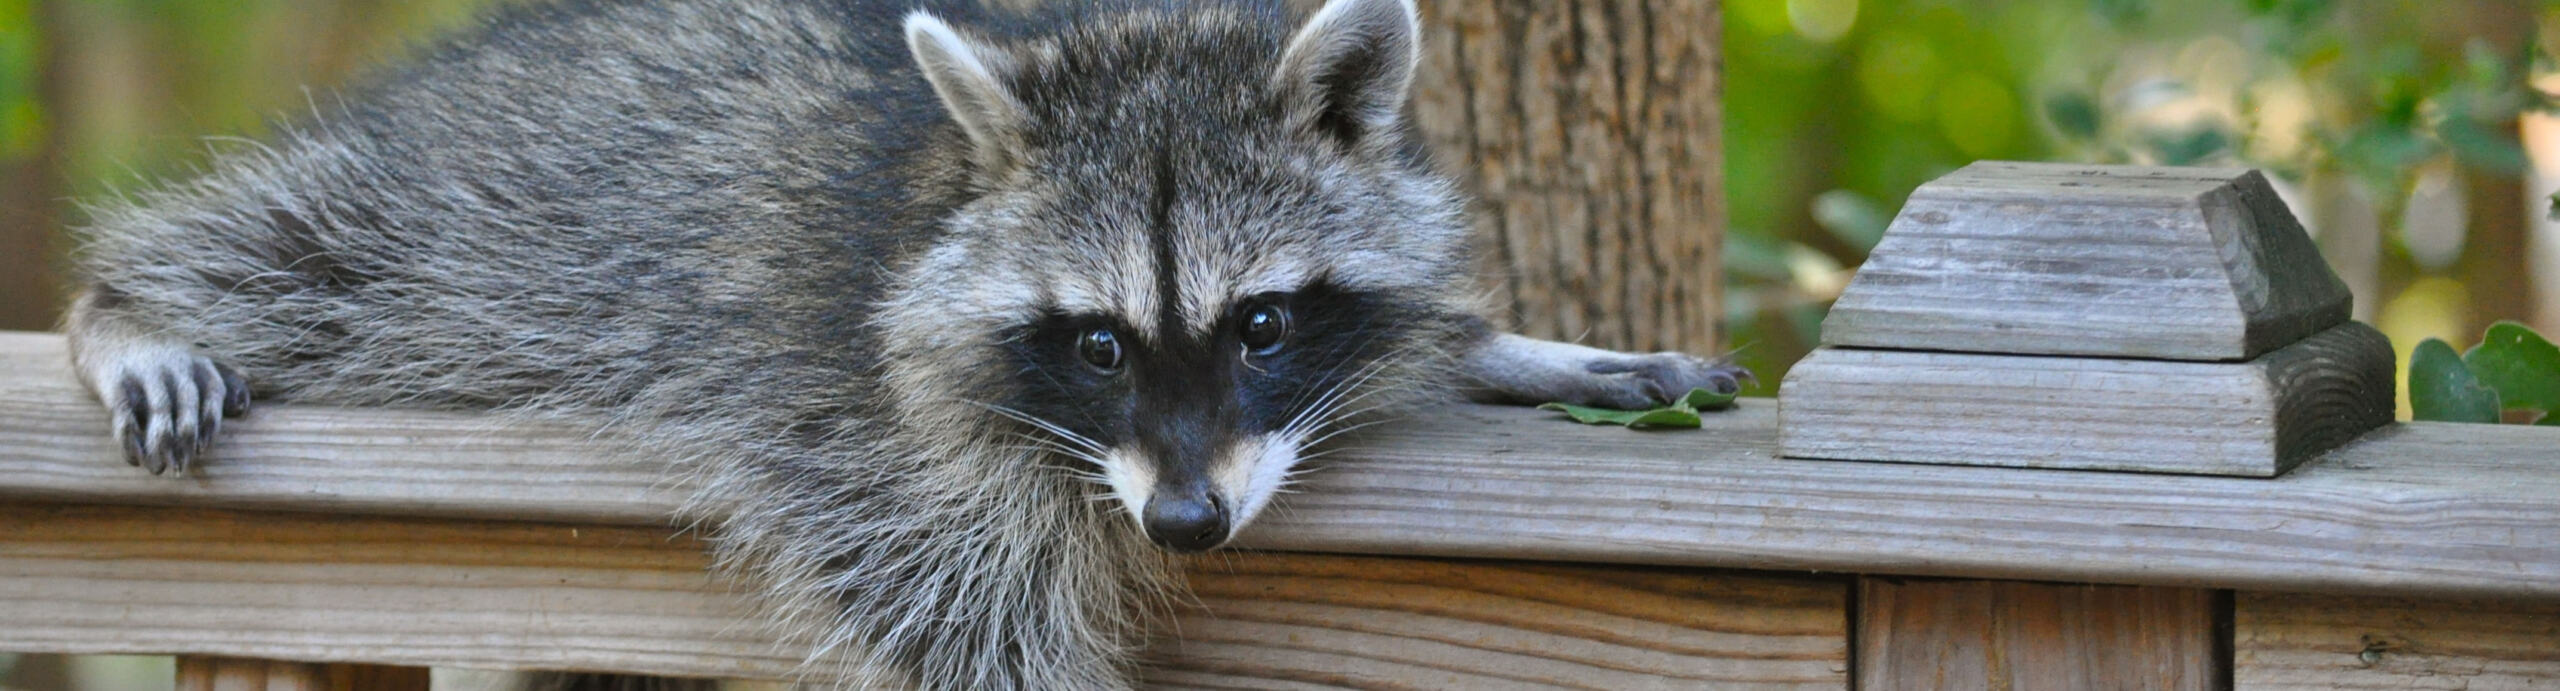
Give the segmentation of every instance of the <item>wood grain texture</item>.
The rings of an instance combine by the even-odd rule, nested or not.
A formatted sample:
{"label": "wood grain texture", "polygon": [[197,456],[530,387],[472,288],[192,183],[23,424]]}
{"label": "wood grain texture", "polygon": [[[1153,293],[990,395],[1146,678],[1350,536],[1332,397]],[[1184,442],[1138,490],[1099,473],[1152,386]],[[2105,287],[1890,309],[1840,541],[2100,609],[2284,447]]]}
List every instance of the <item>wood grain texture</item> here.
{"label": "wood grain texture", "polygon": [[[1645,433],[1564,423],[1558,413],[1467,404],[1417,410],[1407,419],[1360,435],[1239,536],[1241,546],[1305,552],[1472,557],[2323,591],[2560,597],[2560,428],[2408,422],[2389,426],[2272,480],[1801,460],[1777,458],[1774,406],[1747,398],[1736,410],[1708,415],[1701,430]],[[127,503],[663,525],[677,493],[653,487],[652,472],[605,462],[564,431],[502,426],[481,418],[273,405],[225,427],[226,441],[199,479],[149,478],[123,465],[105,433],[105,417],[67,377],[58,336],[0,334],[0,499]]]}
{"label": "wood grain texture", "polygon": [[1780,445],[1785,456],[1808,458],[2271,477],[2392,420],[2394,352],[2379,331],[2352,321],[2247,362],[2196,362],[1831,348],[1818,349],[1791,369],[1780,392]]}
{"label": "wood grain texture", "polygon": [[140,503],[664,525],[682,496],[664,485],[664,467],[609,459],[587,435],[569,428],[502,421],[488,416],[424,411],[374,411],[285,406],[263,408],[251,418],[230,421],[200,475],[179,479],[151,476],[123,463],[106,435],[106,414],[72,377],[65,344],[58,335],[0,332],[0,440],[1,495],[31,496],[70,502]]}
{"label": "wood grain texture", "polygon": [[2352,298],[2280,199],[2256,170],[2138,167],[1979,161],[1916,189],[1824,321],[1821,338],[1826,345],[2017,354],[2079,355],[2197,360],[2245,360],[2347,321]]}
{"label": "wood grain texture", "polygon": [[1186,614],[1174,628],[1182,634],[1159,645],[1149,680],[1162,687],[1282,687],[1292,684],[1362,688],[1564,688],[1609,689],[1686,688],[1841,688],[1847,683],[1846,582],[1840,579],[1750,576],[1661,569],[1617,569],[1538,564],[1302,555],[1254,554],[1231,560],[1211,559],[1190,578],[1205,609]]}
{"label": "wood grain texture", "polygon": [[1508,321],[1525,334],[1616,349],[1717,352],[1721,336],[1721,245],[1726,215],[1722,182],[1720,8],[1718,0],[1494,0],[1492,2],[1422,2],[1424,59],[1415,84],[1416,115],[1428,145],[1477,198],[1474,214],[1497,301],[1508,304]]}
{"label": "wood grain texture", "polygon": [[[512,669],[582,669],[721,678],[785,678],[798,658],[777,652],[740,597],[711,582],[700,543],[662,529],[352,517],[192,509],[0,504],[0,623],[0,650],[77,653],[162,653]],[[1364,688],[1432,687],[1453,679],[1465,687],[1693,688],[1701,684],[1838,688],[1846,678],[1845,583],[1832,579],[1357,557],[1233,554],[1212,558],[1195,577],[1204,609],[1186,610],[1150,658],[1161,661],[1162,684],[1227,688],[1297,683]]]}
{"label": "wood grain texture", "polygon": [[2373,598],[2242,592],[2235,598],[2234,613],[2236,688],[2243,690],[2382,689],[2509,690],[2560,689],[2560,601]]}
{"label": "wood grain texture", "polygon": [[2055,690],[2123,688],[2208,690],[2224,688],[2228,662],[2224,630],[2219,625],[2228,594],[2202,589],[2082,585],[1991,581],[1943,581],[1867,578],[1859,579],[1856,632],[1857,683],[1865,689],[1972,691],[1982,689]]}
{"label": "wood grain texture", "polygon": [[176,660],[176,691],[428,691],[430,683],[428,668],[346,663],[332,664],[210,656],[185,655]]}

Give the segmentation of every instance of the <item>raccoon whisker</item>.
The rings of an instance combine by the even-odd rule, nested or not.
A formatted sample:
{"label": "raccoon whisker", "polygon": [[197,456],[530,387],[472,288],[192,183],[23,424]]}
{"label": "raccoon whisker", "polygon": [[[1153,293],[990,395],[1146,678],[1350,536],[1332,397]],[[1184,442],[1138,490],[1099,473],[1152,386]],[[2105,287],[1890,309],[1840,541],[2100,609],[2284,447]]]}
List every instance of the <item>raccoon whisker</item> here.
{"label": "raccoon whisker", "polygon": [[1331,409],[1339,406],[1341,397],[1360,386],[1384,370],[1386,360],[1382,358],[1368,363],[1350,377],[1338,381],[1313,403],[1304,408],[1283,427],[1283,432],[1300,433],[1311,431],[1313,427],[1321,427],[1321,422],[1308,427],[1309,420],[1320,420],[1330,415]]}
{"label": "raccoon whisker", "polygon": [[1039,428],[1054,434],[1068,442],[1090,451],[1097,456],[1107,454],[1108,448],[1096,441],[1051,422],[1002,405],[963,399],[966,402],[980,406],[1010,418]]}
{"label": "raccoon whisker", "polygon": [[[1017,434],[1016,438],[1029,442],[1031,444],[1005,447],[1009,450],[1054,453],[1072,459],[1086,462],[1098,466],[1102,465],[1100,459],[1050,441]],[[1067,469],[1070,472],[1085,472]]]}
{"label": "raccoon whisker", "polygon": [[[1390,417],[1362,422],[1334,429],[1306,443],[1304,447],[1313,447],[1345,434],[1376,425],[1397,421],[1403,419]],[[1306,457],[1302,456],[1301,461]]]}
{"label": "raccoon whisker", "polygon": [[[1318,428],[1348,416],[1339,412],[1349,406],[1397,390],[1395,387],[1381,386],[1361,389],[1358,393],[1332,402],[1316,418],[1324,421],[1312,426]],[[1362,379],[1363,384],[1376,377],[1373,375]]]}
{"label": "raccoon whisker", "polygon": [[1059,470],[1060,473],[1071,479],[1080,481],[1097,486],[1107,486],[1107,481],[1099,475],[1069,471]]}
{"label": "raccoon whisker", "polygon": [[1374,374],[1363,379],[1361,383],[1363,387],[1357,394],[1343,400],[1335,401],[1330,407],[1331,411],[1337,411],[1364,400],[1381,395],[1402,393],[1419,387],[1418,383],[1398,377],[1390,377],[1383,379]]}
{"label": "raccoon whisker", "polygon": [[[1331,379],[1341,372],[1342,368],[1357,360],[1356,356],[1378,341],[1379,336],[1373,333],[1356,345],[1351,347],[1345,357],[1340,358],[1323,373],[1319,376],[1319,380]],[[1294,408],[1306,402],[1307,393],[1303,391],[1290,402],[1290,406]],[[1375,368],[1387,358],[1382,357],[1369,360],[1363,364],[1363,369]],[[1330,395],[1342,385],[1337,381],[1336,385],[1327,389],[1323,395]]]}
{"label": "raccoon whisker", "polygon": [[[1330,416],[1313,430],[1299,436],[1303,441],[1298,445],[1303,449],[1313,449],[1340,436],[1371,426],[1401,420],[1403,417],[1384,417],[1343,425],[1347,421],[1357,420],[1361,416],[1391,406],[1392,401],[1378,403]],[[1337,449],[1319,451],[1315,454],[1301,456],[1299,460],[1303,461]]]}
{"label": "raccoon whisker", "polygon": [[[1047,369],[1034,366],[1026,366],[1022,371],[1037,373],[1050,384],[1062,390],[1069,388],[1052,372]],[[1095,421],[1090,410],[1079,408],[1077,413],[1089,423],[1094,423]]]}
{"label": "raccoon whisker", "polygon": [[[1100,476],[1087,473],[1067,473],[1068,477],[1096,487],[1108,487],[1108,481]],[[1103,492],[1104,498],[1110,498],[1111,492]],[[1094,498],[1089,495],[1088,499]]]}
{"label": "raccoon whisker", "polygon": [[1346,425],[1341,423],[1355,420],[1356,416],[1388,407],[1386,403],[1354,411],[1342,417],[1329,422],[1327,426],[1322,428],[1322,433],[1315,435],[1303,445],[1310,448],[1341,435],[1363,428],[1382,423],[1400,421],[1402,417],[1386,417],[1359,421]]}
{"label": "raccoon whisker", "polygon": [[[1283,429],[1302,435],[1321,429],[1339,419],[1335,413],[1343,407],[1376,395],[1384,389],[1361,389],[1360,387],[1383,372],[1385,368],[1383,364],[1373,363],[1360,373],[1335,385],[1333,391],[1315,405],[1311,406]],[[1347,396],[1343,395],[1355,390],[1359,391]]]}

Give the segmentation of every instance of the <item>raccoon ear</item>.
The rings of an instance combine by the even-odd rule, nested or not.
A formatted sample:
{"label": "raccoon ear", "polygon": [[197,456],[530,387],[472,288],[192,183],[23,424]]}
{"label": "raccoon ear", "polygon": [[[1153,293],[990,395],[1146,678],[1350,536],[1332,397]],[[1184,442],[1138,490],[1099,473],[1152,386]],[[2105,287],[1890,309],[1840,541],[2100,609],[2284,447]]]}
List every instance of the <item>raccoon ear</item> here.
{"label": "raccoon ear", "polygon": [[904,35],[918,67],[936,92],[945,108],[964,131],[978,155],[979,162],[993,169],[1008,163],[1020,142],[1019,133],[1025,117],[1023,108],[998,75],[1012,66],[1011,58],[1001,50],[967,40],[944,21],[920,9],[905,16]]}
{"label": "raccoon ear", "polygon": [[1328,0],[1287,43],[1272,76],[1274,90],[1287,99],[1292,123],[1355,147],[1386,141],[1398,126],[1420,55],[1418,14],[1412,0]]}

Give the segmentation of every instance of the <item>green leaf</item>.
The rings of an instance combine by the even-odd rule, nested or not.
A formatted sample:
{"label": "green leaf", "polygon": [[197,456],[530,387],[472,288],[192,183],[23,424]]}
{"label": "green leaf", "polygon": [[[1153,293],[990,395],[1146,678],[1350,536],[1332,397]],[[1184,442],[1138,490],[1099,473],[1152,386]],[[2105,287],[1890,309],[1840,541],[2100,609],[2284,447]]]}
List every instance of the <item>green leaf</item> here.
{"label": "green leaf", "polygon": [[2501,418],[2497,391],[2482,385],[2451,347],[2442,340],[2430,338],[2419,344],[2412,355],[2408,371],[2411,402],[2415,418],[2420,420],[2462,422],[2497,423]]}
{"label": "green leaf", "polygon": [[1669,406],[1637,411],[1609,409],[1550,402],[1538,406],[1542,410],[1562,411],[1575,420],[1587,424],[1615,424],[1631,427],[1699,427],[1702,421],[1697,412],[1676,406]]}
{"label": "green leaf", "polygon": [[1729,407],[1738,395],[1738,391],[1731,393],[1719,393],[1710,389],[1699,388],[1690,390],[1677,404],[1696,411],[1717,410]]}
{"label": "green leaf", "polygon": [[2491,326],[2484,335],[2481,343],[2463,355],[2463,362],[2480,383],[2495,391],[2505,410],[2530,410],[2543,412],[2542,423],[2554,425],[2555,412],[2560,412],[2560,348],[2522,324],[2504,320]]}
{"label": "green leaf", "polygon": [[2110,25],[2120,27],[2137,24],[2147,16],[2150,3],[2139,0],[2090,0],[2089,6]]}
{"label": "green leaf", "polygon": [[2481,168],[2512,174],[2524,171],[2528,165],[2521,145],[2515,140],[2491,131],[2485,125],[2468,118],[2449,118],[2437,127],[2437,135],[2462,161]]}
{"label": "green leaf", "polygon": [[2190,165],[2228,152],[2232,142],[2231,136],[2217,126],[2196,126],[2181,132],[2169,132],[2155,133],[2148,137],[2150,145],[2166,165]]}
{"label": "green leaf", "polygon": [[2044,104],[2047,117],[2059,133],[2070,139],[2085,140],[2095,139],[2100,131],[2102,114],[2094,99],[2086,94],[2078,92],[2059,92],[2046,97]]}
{"label": "green leaf", "polygon": [[1551,402],[1540,405],[1538,409],[1564,412],[1573,419],[1584,424],[1617,424],[1632,428],[1653,427],[1697,428],[1702,424],[1701,411],[1718,410],[1731,407],[1737,393],[1719,393],[1709,389],[1698,388],[1691,390],[1670,404],[1644,410],[1624,410]]}

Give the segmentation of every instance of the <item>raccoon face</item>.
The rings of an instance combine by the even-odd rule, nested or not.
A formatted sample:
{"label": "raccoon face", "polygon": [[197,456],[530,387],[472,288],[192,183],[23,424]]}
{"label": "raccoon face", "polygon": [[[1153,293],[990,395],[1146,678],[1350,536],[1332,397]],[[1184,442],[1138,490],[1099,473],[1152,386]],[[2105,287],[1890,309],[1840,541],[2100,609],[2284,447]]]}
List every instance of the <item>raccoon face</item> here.
{"label": "raccoon face", "polygon": [[1410,0],[1333,0],[1286,41],[1249,22],[1140,15],[1045,42],[997,48],[965,38],[928,14],[911,15],[906,30],[919,66],[965,135],[982,194],[953,216],[937,279],[975,284],[964,298],[981,325],[995,328],[988,406],[1022,422],[1048,456],[1105,486],[1151,540],[1171,550],[1200,551],[1219,546],[1267,505],[1309,448],[1432,361],[1467,296],[1465,227],[1457,199],[1412,151],[1399,129],[1414,64],[1416,21]]}
{"label": "raccoon face", "polygon": [[1018,329],[1005,348],[1018,373],[1010,408],[1054,427],[1046,430],[1068,445],[1057,458],[1090,465],[1153,542],[1179,551],[1215,548],[1256,515],[1285,483],[1305,449],[1335,428],[1329,425],[1371,403],[1386,371],[1397,364],[1393,350],[1428,331],[1406,323],[1421,311],[1392,297],[1316,277],[1301,283],[1276,283],[1235,291],[1200,322],[1174,317],[1168,309],[1145,319],[1118,312],[1057,309]]}

